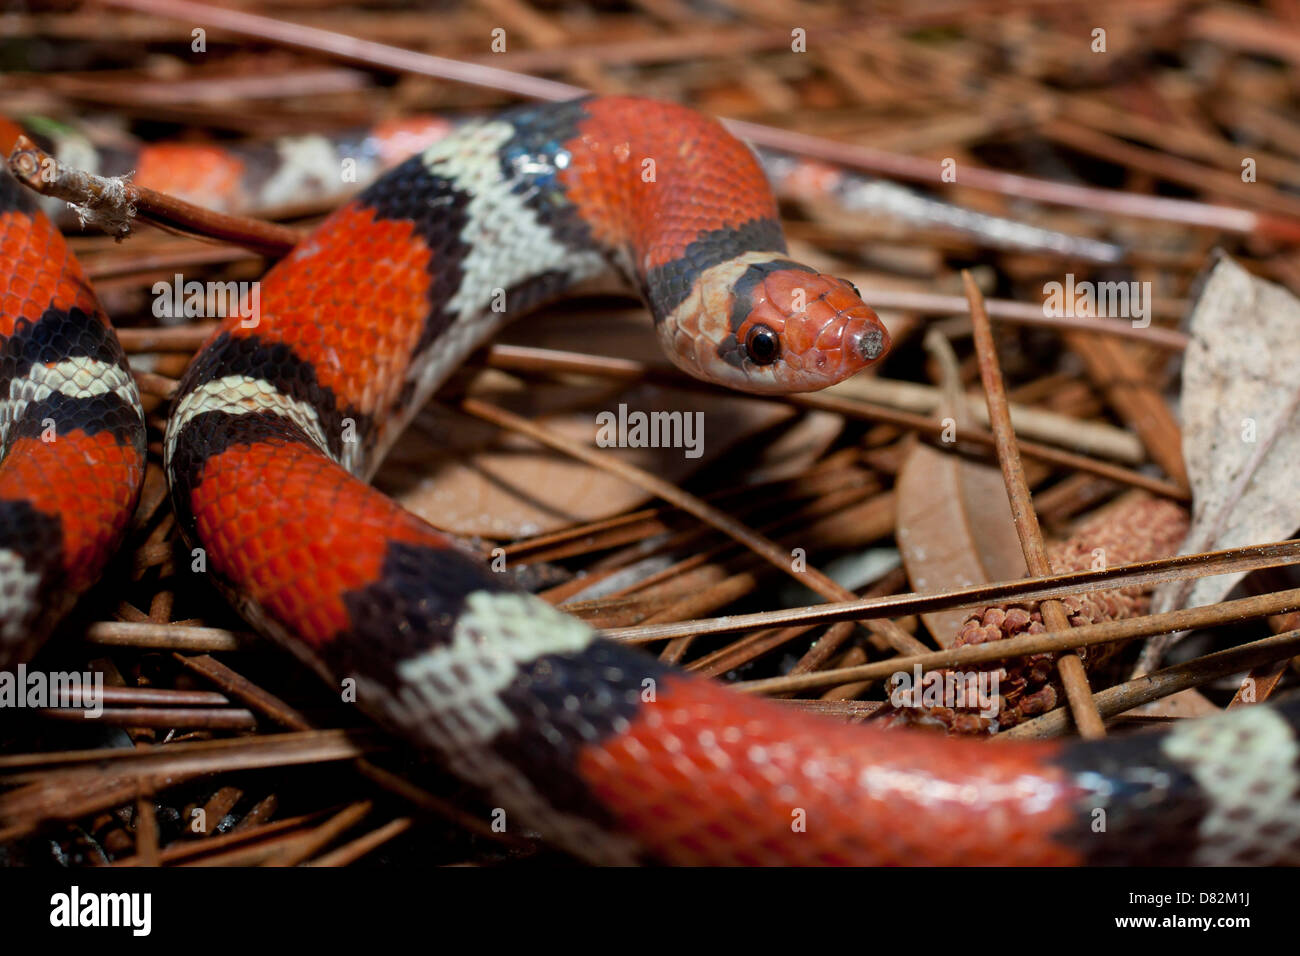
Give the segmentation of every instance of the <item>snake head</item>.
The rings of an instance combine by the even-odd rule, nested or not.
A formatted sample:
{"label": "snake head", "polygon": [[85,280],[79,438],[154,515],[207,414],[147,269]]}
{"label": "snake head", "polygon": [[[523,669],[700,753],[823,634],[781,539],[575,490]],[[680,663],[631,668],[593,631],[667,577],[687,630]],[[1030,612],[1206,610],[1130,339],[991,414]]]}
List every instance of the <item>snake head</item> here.
{"label": "snake head", "polygon": [[750,252],[701,273],[687,298],[657,325],[663,345],[676,365],[696,377],[742,391],[768,394],[813,391],[841,382],[882,358],[890,346],[889,334],[873,310],[863,302],[857,289],[848,281],[826,275],[772,252]]}

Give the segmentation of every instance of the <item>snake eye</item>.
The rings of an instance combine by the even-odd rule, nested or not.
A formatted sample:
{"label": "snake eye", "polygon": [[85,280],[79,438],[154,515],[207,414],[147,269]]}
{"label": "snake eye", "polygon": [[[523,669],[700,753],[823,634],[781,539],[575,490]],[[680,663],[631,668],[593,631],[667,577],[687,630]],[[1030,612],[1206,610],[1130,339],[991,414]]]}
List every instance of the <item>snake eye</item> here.
{"label": "snake eye", "polygon": [[861,294],[859,290],[856,285],[848,280],[840,280],[846,283],[853,292],[861,300]]}
{"label": "snake eye", "polygon": [[768,365],[776,360],[780,352],[780,341],[776,332],[766,325],[755,325],[747,335],[745,346],[750,360],[757,365]]}

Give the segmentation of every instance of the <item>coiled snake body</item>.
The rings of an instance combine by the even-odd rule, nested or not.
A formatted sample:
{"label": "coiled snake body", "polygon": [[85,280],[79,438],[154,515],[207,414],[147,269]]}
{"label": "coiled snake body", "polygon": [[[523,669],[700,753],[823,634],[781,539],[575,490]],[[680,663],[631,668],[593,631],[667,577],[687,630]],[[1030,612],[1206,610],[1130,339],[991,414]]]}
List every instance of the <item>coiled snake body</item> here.
{"label": "coiled snake body", "polygon": [[[671,360],[701,378],[749,391],[784,392],[832,385],[878,359],[889,345],[883,328],[852,286],[788,259],[770,194],[752,154],[712,121],[679,107],[628,98],[598,98],[519,110],[467,124],[393,170],[330,218],[264,278],[256,324],[233,317],[202,348],[181,383],[164,440],[165,466],[181,531],[239,610],[332,683],[354,678],[360,703],[373,717],[435,753],[523,824],[592,862],[937,864],[1220,863],[1300,862],[1300,704],[1254,707],[1152,733],[1093,742],[997,745],[833,724],[733,692],[596,636],[587,626],[519,590],[364,482],[416,409],[461,362],[506,322],[586,279],[614,270],[641,291]],[[47,335],[37,365],[8,361],[4,480],[19,468],[40,377],[68,362],[71,382],[87,364]],[[82,430],[140,468],[131,380],[112,377],[114,427]],[[29,322],[73,322],[64,300],[53,296],[39,321],[27,306],[5,313],[6,355],[31,348]],[[39,574],[12,521],[0,524],[0,559]],[[0,561],[5,628],[24,629],[11,574]],[[24,504],[52,520],[67,509],[9,491],[2,519]],[[77,386],[69,399],[85,407],[110,392]],[[96,570],[64,550],[64,567],[89,580]],[[78,329],[105,327],[83,304]],[[129,490],[139,475],[127,468],[110,480]],[[107,532],[97,545],[100,564],[114,542]],[[120,368],[114,351],[93,368]]]}

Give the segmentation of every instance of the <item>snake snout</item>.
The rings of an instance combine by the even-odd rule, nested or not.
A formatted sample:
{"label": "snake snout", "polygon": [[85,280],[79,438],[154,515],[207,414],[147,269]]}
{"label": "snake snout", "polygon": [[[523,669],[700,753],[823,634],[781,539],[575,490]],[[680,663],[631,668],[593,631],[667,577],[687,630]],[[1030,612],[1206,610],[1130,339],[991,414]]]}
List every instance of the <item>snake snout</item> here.
{"label": "snake snout", "polygon": [[888,337],[883,328],[879,324],[874,324],[852,334],[851,341],[852,348],[867,362],[873,362],[884,354],[888,345]]}

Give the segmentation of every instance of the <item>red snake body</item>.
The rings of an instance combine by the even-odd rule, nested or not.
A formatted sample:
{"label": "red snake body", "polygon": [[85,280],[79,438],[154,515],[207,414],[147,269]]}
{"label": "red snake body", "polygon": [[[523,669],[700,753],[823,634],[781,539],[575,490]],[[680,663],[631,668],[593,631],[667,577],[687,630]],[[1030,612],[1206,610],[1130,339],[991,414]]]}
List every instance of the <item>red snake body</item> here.
{"label": "red snake body", "polygon": [[81,269],[58,232],[27,193],[6,173],[0,173],[0,408],[0,668],[31,656],[76,595],[95,582],[120,542],[137,499],[145,467],[145,426],[138,391],[117,338]]}
{"label": "red snake body", "polygon": [[225,592],[249,619],[333,683],[354,680],[362,708],[485,790],[513,822],[594,863],[929,864],[1231,863],[1300,861],[1300,705],[1252,707],[1156,733],[1089,742],[995,745],[831,723],[735,693],[610,641],[511,584],[364,482],[419,404],[502,324],[581,281],[613,269],[643,294],[669,357],[694,375],[750,391],[781,392],[831,385],[878,359],[889,345],[883,328],[850,285],[787,259],[771,195],[753,155],[713,122],[680,107],[626,98],[599,98],[514,111],[467,124],[387,174],[328,220],[264,278],[256,325],[232,318],[205,344],[182,381],[164,440],[165,463],[180,528]]}

